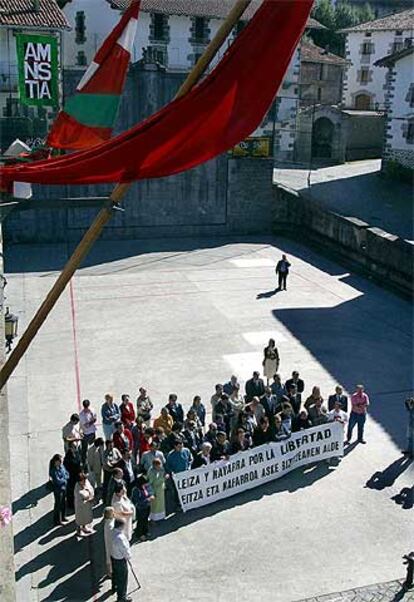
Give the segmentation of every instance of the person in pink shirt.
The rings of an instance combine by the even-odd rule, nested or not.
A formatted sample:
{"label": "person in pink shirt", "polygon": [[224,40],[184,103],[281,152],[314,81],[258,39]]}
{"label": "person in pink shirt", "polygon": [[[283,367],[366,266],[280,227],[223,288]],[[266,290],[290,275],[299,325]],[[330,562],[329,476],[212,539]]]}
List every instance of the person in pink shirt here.
{"label": "person in pink shirt", "polygon": [[357,442],[364,444],[367,442],[363,438],[365,422],[366,420],[367,410],[369,406],[369,396],[365,393],[363,385],[357,385],[356,390],[351,397],[351,412],[348,425],[347,436],[347,445],[351,441],[353,429],[357,424],[358,434]]}

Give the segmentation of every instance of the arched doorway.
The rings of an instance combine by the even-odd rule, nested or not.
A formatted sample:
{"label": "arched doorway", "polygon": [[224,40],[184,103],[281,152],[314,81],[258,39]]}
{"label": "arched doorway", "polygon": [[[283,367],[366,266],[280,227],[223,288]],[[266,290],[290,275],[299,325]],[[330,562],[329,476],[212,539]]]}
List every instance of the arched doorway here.
{"label": "arched doorway", "polygon": [[370,110],[371,108],[371,98],[368,94],[362,93],[361,93],[355,96],[355,109],[358,110]]}
{"label": "arched doorway", "polygon": [[325,117],[322,117],[317,119],[314,123],[312,137],[312,155],[316,158],[332,158],[332,147],[334,131],[334,125],[331,120]]}

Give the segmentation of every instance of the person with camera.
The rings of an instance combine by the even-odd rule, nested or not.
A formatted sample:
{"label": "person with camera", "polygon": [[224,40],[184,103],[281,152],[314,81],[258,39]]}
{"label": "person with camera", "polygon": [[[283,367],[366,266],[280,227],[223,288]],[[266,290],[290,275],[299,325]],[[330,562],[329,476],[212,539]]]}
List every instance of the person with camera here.
{"label": "person with camera", "polygon": [[354,427],[357,425],[358,433],[358,443],[366,444],[366,442],[363,437],[367,413],[370,402],[367,394],[365,393],[364,386],[361,384],[356,386],[356,390],[351,397],[351,411],[348,426],[346,443],[349,444],[351,440]]}

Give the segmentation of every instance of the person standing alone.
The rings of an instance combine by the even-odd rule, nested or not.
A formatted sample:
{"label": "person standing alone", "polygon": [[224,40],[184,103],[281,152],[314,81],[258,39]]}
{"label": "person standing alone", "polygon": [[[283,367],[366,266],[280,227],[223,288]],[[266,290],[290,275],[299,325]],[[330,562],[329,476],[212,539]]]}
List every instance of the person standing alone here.
{"label": "person standing alone", "polygon": [[364,444],[367,442],[363,439],[365,422],[366,420],[367,410],[369,406],[369,396],[365,393],[363,385],[357,385],[356,391],[351,398],[351,412],[349,422],[348,424],[347,439],[346,443],[350,443],[352,436],[353,429],[357,424],[358,432],[358,442]]}
{"label": "person standing alone", "polygon": [[276,273],[278,276],[278,286],[279,290],[287,290],[287,279],[291,265],[287,259],[286,255],[284,253],[281,260],[279,260],[276,266]]}

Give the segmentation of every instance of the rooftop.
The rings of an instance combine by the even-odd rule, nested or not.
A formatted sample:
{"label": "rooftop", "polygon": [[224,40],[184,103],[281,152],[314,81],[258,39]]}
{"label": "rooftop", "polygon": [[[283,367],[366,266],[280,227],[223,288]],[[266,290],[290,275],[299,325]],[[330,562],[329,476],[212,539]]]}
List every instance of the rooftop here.
{"label": "rooftop", "polygon": [[59,7],[56,0],[39,0],[38,5],[38,10],[36,10],[36,3],[32,0],[0,0],[0,27],[22,27],[39,28],[62,29],[70,29],[70,26],[63,12]]}
{"label": "rooftop", "polygon": [[345,65],[347,61],[344,58],[337,55],[329,52],[322,48],[316,45],[312,42],[304,39],[301,44],[301,62],[322,63],[342,65]]}
{"label": "rooftop", "polygon": [[393,66],[396,62],[405,57],[414,54],[414,47],[410,46],[392,54],[386,56],[380,59],[375,62],[375,66],[385,67],[389,67]]}
{"label": "rooftop", "polygon": [[371,31],[402,30],[414,29],[414,8],[413,8],[399,12],[371,21],[359,24],[353,27],[340,30],[340,33],[360,32]]}
{"label": "rooftop", "polygon": [[[203,16],[213,18],[225,18],[234,4],[233,0],[142,0],[141,10],[145,12],[160,13],[171,15],[186,16]],[[260,5],[262,0],[253,0],[241,20],[250,20]],[[129,4],[129,0],[107,0],[114,8],[125,9]],[[308,21],[308,28],[313,29],[326,29],[323,25],[316,20],[310,17]]]}

